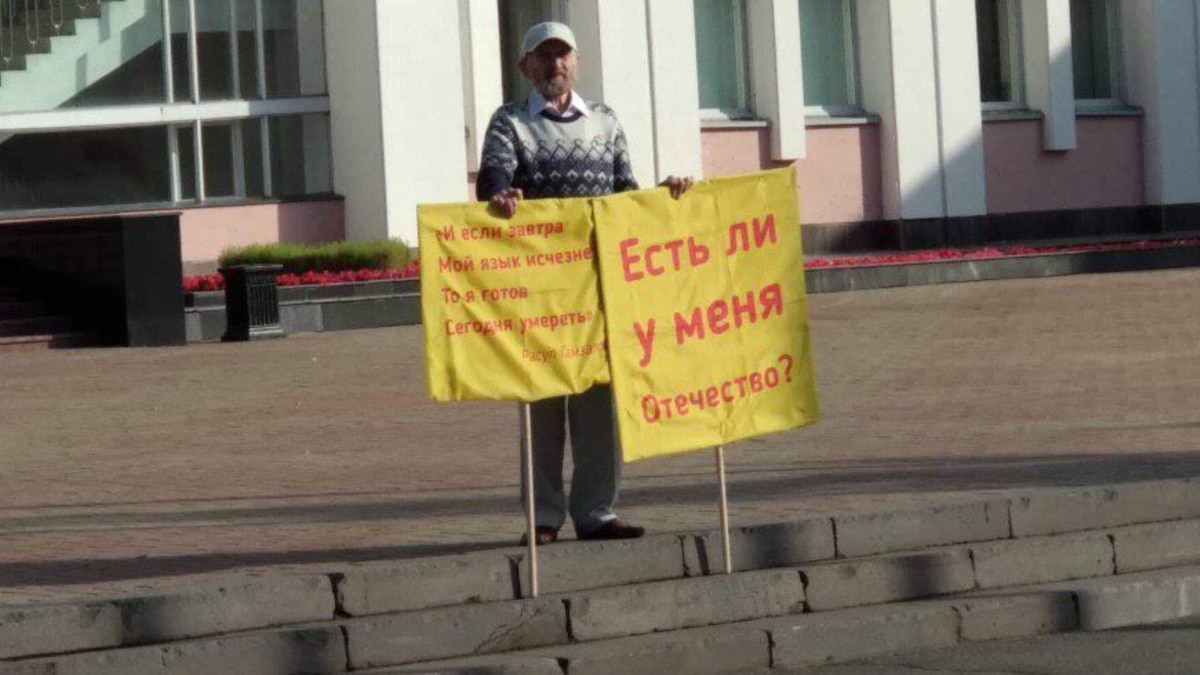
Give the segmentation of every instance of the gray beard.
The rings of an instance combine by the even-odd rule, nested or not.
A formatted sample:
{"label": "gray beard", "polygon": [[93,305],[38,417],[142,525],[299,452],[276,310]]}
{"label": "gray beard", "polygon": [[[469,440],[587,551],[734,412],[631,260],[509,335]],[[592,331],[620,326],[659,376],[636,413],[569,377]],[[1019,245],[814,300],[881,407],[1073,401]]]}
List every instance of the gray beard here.
{"label": "gray beard", "polygon": [[538,84],[537,88],[540,94],[547,100],[552,100],[567,93],[571,89],[570,84],[566,78],[554,78],[552,79],[544,80]]}

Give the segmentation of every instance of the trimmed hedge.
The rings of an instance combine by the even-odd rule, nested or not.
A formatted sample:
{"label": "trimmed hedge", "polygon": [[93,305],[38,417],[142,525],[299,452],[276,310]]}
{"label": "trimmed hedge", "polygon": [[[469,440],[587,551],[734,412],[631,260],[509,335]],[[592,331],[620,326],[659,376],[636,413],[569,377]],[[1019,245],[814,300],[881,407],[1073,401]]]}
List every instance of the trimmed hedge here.
{"label": "trimmed hedge", "polygon": [[334,242],[312,245],[292,243],[261,244],[229,248],[222,252],[219,262],[222,267],[255,264],[282,264],[286,273],[299,274],[312,271],[319,272],[339,272],[343,271],[403,269],[408,266],[411,256],[409,247],[399,239],[361,242]]}

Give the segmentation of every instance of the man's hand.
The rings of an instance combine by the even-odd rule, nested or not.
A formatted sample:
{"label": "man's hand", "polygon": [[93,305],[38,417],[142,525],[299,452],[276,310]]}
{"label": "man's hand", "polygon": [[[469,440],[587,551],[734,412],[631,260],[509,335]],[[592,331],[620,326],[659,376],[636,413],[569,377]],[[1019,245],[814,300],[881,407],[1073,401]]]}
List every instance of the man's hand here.
{"label": "man's hand", "polygon": [[678,199],[693,186],[694,182],[693,177],[678,177],[673,175],[668,177],[659,185],[669,189],[672,198]]}
{"label": "man's hand", "polygon": [[518,202],[523,199],[522,189],[510,187],[502,190],[493,195],[489,202],[492,209],[496,211],[504,218],[510,218],[515,214]]}

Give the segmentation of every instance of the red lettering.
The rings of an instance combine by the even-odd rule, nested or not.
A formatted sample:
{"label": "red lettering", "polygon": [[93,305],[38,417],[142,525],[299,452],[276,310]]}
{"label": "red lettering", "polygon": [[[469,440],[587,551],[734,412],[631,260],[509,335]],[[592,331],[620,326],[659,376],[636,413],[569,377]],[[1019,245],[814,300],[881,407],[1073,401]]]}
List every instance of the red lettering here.
{"label": "red lettering", "polygon": [[728,331],[730,327],[727,321],[729,313],[729,305],[723,300],[718,300],[709,306],[707,315],[710,330],[714,335],[718,335]]}
{"label": "red lettering", "polygon": [[652,424],[657,422],[660,418],[661,414],[656,397],[652,395],[645,395],[642,400],[643,417],[647,422]]}
{"label": "red lettering", "polygon": [[753,229],[755,247],[762,248],[768,239],[773,244],[778,242],[775,220],[774,214],[768,214],[761,224],[758,218],[753,218]]}
{"label": "red lettering", "polygon": [[676,339],[678,344],[682,345],[688,337],[693,337],[697,339],[704,339],[705,335],[704,326],[704,318],[701,309],[697,308],[693,310],[690,321],[680,313],[676,312],[674,316],[675,324]]}
{"label": "red lettering", "polygon": [[679,272],[682,268],[682,263],[680,255],[680,251],[684,243],[684,240],[673,240],[664,244],[663,247],[671,252],[673,269]]}
{"label": "red lettering", "polygon": [[634,329],[643,351],[643,356],[638,365],[643,368],[649,365],[652,357],[655,328],[655,320],[652,318],[648,320],[645,328],[638,322],[634,322]]}
{"label": "red lettering", "polygon": [[646,248],[645,258],[646,270],[652,276],[658,276],[664,273],[665,269],[652,262],[652,256],[661,251],[663,247],[658,245],[651,245]]}
{"label": "red lettering", "polygon": [[710,257],[710,253],[709,249],[706,245],[695,242],[694,237],[688,237],[688,245],[689,261],[693,267],[698,267],[706,263]]}
{"label": "red lettering", "polygon": [[620,253],[625,281],[630,282],[636,281],[644,277],[642,271],[635,271],[631,268],[642,258],[628,251],[639,243],[638,238],[631,238],[622,241],[619,245]]}
{"label": "red lettering", "polygon": [[[754,324],[757,319],[757,310],[753,292],[746,292],[744,303],[739,295],[732,298],[732,303],[735,326],[740,327],[745,323]],[[749,319],[742,319],[745,315]]]}
{"label": "red lettering", "polygon": [[782,298],[782,291],[780,285],[776,283],[765,287],[759,292],[759,301],[763,306],[763,320],[770,318],[774,309],[779,315],[783,314],[784,308]]}

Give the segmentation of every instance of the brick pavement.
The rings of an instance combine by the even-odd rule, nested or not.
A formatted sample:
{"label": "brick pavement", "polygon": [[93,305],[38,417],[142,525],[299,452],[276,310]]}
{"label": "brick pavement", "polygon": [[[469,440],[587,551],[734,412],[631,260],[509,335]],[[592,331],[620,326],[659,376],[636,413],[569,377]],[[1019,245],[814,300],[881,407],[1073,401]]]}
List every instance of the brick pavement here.
{"label": "brick pavement", "polygon": [[[127,592],[220,572],[435,554],[511,544],[524,528],[516,493],[516,405],[495,403],[433,404],[424,394],[420,327],[302,335],[275,342],[142,350],[102,349],[0,352],[0,603],[26,603]],[[739,524],[789,519],[805,513],[886,507],[1023,488],[1200,475],[1200,416],[1195,406],[1200,389],[1200,271],[1185,270],[915,288],[815,296],[811,299],[814,349],[824,420],[820,425],[738,444],[727,453],[733,522]],[[622,512],[656,531],[711,527],[717,522],[712,454],[703,452],[628,466]]]}

